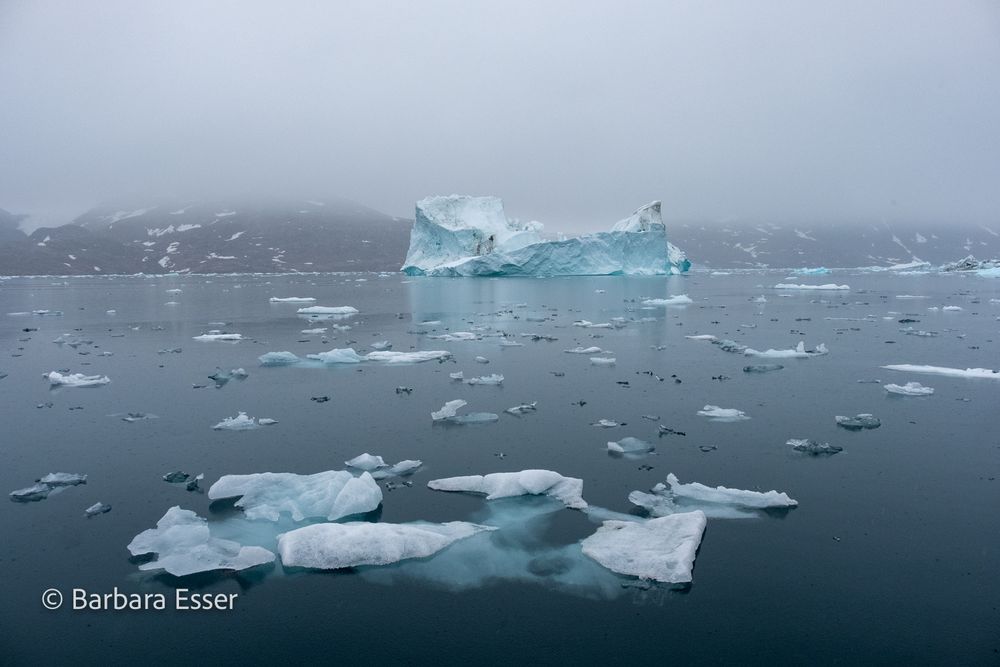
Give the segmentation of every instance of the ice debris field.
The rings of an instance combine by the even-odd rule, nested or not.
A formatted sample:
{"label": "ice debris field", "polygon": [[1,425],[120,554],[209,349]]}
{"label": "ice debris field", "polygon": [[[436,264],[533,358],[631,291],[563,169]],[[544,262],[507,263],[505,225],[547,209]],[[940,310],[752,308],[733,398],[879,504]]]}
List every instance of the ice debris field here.
{"label": "ice debris field", "polygon": [[[609,232],[562,241],[542,241],[537,224],[509,221],[496,198],[440,197],[421,201],[404,275],[105,278],[153,294],[161,311],[88,291],[68,299],[73,282],[49,285],[41,299],[38,280],[26,280],[13,302],[10,281],[0,291],[19,332],[0,381],[36,397],[27,413],[96,412],[100,428],[157,433],[159,451],[142,472],[173,498],[153,511],[113,492],[110,467],[93,466],[86,474],[42,471],[77,468],[86,459],[50,451],[34,472],[24,472],[8,496],[26,513],[40,504],[65,503],[71,516],[113,522],[126,506],[134,539],[108,548],[108,558],[124,550],[138,571],[175,576],[252,572],[269,577],[339,569],[376,584],[407,582],[457,591],[512,582],[537,584],[574,595],[610,599],[632,590],[686,588],[697,581],[697,558],[713,550],[713,526],[722,521],[760,526],[834,499],[816,497],[807,481],[892,440],[906,419],[938,401],[969,402],[966,389],[1000,391],[994,338],[1000,329],[1000,300],[979,294],[997,284],[977,275],[933,297],[871,285],[867,275],[844,275],[855,285],[776,282],[775,276],[744,273],[738,302],[715,287],[720,278],[706,273],[654,278],[562,279],[541,282],[439,281],[421,276],[559,276],[577,273],[664,276],[688,270],[687,260],[667,242],[657,203],[644,207]],[[785,389],[807,397],[816,419],[778,418],[769,395]],[[771,461],[742,469],[741,441],[761,429],[768,441],[753,445]],[[540,537],[570,522],[573,536],[550,542]],[[171,453],[170,427],[192,442]],[[187,320],[167,315],[191,302],[198,307]],[[290,453],[306,441],[316,444],[307,457]],[[878,351],[868,362],[858,363],[860,348]],[[831,273],[825,269],[794,272],[798,277]],[[829,393],[853,396],[828,406]],[[934,388],[909,379],[932,379]],[[86,494],[98,484],[101,498]]]}

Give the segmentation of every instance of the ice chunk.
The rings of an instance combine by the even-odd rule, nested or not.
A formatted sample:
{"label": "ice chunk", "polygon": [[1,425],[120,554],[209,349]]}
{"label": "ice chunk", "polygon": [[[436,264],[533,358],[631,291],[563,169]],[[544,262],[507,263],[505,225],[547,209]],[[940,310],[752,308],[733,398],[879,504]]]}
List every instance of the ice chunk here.
{"label": "ice chunk", "polygon": [[240,497],[235,504],[243,509],[247,519],[277,521],[282,513],[289,513],[294,521],[318,518],[334,521],[349,516],[374,511],[382,501],[382,491],[369,473],[365,472],[357,477],[347,471],[326,471],[310,475],[302,475],[291,473],[264,473],[241,475],[224,475],[209,488],[208,497],[213,500]]}
{"label": "ice chunk", "polygon": [[378,351],[391,349],[394,346],[389,341],[386,340],[373,343],[369,346],[374,350],[378,350]]}
{"label": "ice chunk", "polygon": [[303,329],[300,333],[308,335],[318,335],[323,334],[327,331],[327,327],[317,327],[319,328]]}
{"label": "ice chunk", "polygon": [[775,289],[813,290],[848,290],[851,288],[847,285],[838,285],[833,283],[818,285],[779,283],[774,286]]}
{"label": "ice chunk", "polygon": [[268,300],[272,303],[310,303],[316,301],[315,297],[272,297]]}
{"label": "ice chunk", "polygon": [[613,572],[666,583],[687,583],[691,581],[694,562],[707,522],[705,514],[701,510],[674,514],[641,522],[613,520],[605,521],[595,533],[582,541],[582,552]]}
{"label": "ice chunk", "polygon": [[374,479],[383,479],[391,477],[399,477],[411,475],[422,466],[422,461],[418,460],[403,460],[389,467],[375,470],[371,473]]}
{"label": "ice chunk", "polygon": [[581,479],[565,477],[551,470],[524,470],[519,472],[511,472],[455,477],[432,480],[428,483],[428,487],[435,490],[486,494],[488,500],[526,495],[547,495],[560,501],[569,508],[578,509],[586,508],[587,504],[582,497],[583,483]]}
{"label": "ice chunk", "polygon": [[951,377],[974,378],[993,379],[1000,380],[1000,371],[992,369],[982,368],[969,368],[963,369],[924,365],[900,364],[898,365],[887,365],[881,367],[890,370],[941,375]]}
{"label": "ice chunk", "polygon": [[685,305],[692,304],[693,300],[686,295],[676,295],[663,299],[646,299],[642,301],[642,305],[656,307]]}
{"label": "ice chunk", "polygon": [[432,420],[437,421],[448,419],[455,416],[457,414],[457,410],[467,405],[466,401],[459,399],[455,399],[445,403],[443,407],[439,410],[431,413]]}
{"label": "ice chunk", "polygon": [[478,334],[471,332],[460,331],[458,332],[448,333],[439,335],[427,336],[431,339],[441,340],[447,342],[456,342],[478,340],[481,338]]}
{"label": "ice chunk", "polygon": [[880,420],[873,415],[868,413],[861,413],[854,417],[840,416],[835,417],[836,424],[841,427],[850,430],[874,429],[881,426]]}
{"label": "ice chunk", "polygon": [[98,502],[84,510],[85,516],[89,518],[95,516],[112,511],[111,510],[111,506],[102,502]]}
{"label": "ice chunk", "polygon": [[565,353],[578,354],[601,354],[610,353],[610,352],[599,347],[594,346],[583,348],[585,347],[578,346],[578,347],[571,349],[564,350]]}
{"label": "ice chunk", "polygon": [[616,358],[612,357],[591,357],[590,361],[592,365],[601,366],[612,366],[616,364]]}
{"label": "ice chunk", "polygon": [[916,382],[909,382],[904,385],[890,384],[883,385],[885,390],[893,394],[909,396],[922,396],[934,394],[934,388],[924,386]]}
{"label": "ice chunk", "polygon": [[832,455],[840,452],[843,448],[839,446],[822,443],[809,439],[789,439],[786,443],[797,451],[803,452],[813,456]]}
{"label": "ice chunk", "polygon": [[485,531],[497,530],[493,527],[457,521],[439,524],[421,522],[402,524],[356,522],[341,524],[315,524],[284,533],[278,536],[278,548],[283,565],[319,569],[338,569],[362,566],[382,566],[413,558],[425,558],[433,555],[457,541]]}
{"label": "ice chunk", "polygon": [[743,351],[743,355],[765,358],[779,359],[792,358],[806,358],[828,354],[828,350],[825,344],[821,344],[812,350],[805,350],[804,341],[800,341],[796,347],[792,349],[769,349],[765,351],[759,351],[754,349],[748,348]]}
{"label": "ice chunk", "polygon": [[216,341],[229,342],[236,342],[244,339],[240,333],[226,333],[219,331],[211,331],[208,333],[193,337],[196,340],[206,342]]}
{"label": "ice chunk", "polygon": [[743,371],[747,373],[767,373],[783,369],[784,366],[777,364],[757,364],[753,365],[744,366]]}
{"label": "ice chunk", "polygon": [[608,451],[612,453],[623,454],[635,454],[646,453],[654,450],[654,447],[649,443],[634,437],[626,437],[616,442],[610,440],[607,444]]}
{"label": "ice chunk", "polygon": [[722,408],[718,406],[710,405],[706,405],[704,408],[696,413],[697,415],[707,417],[713,421],[724,422],[730,422],[751,419],[744,412],[737,409],[729,408]]}
{"label": "ice chunk", "polygon": [[437,350],[402,352],[386,350],[380,351],[373,351],[363,357],[367,361],[378,362],[390,365],[418,363],[437,360],[438,361],[443,361],[451,358],[451,353],[447,351]]}
{"label": "ice chunk", "polygon": [[268,425],[276,423],[276,420],[266,419],[256,420],[255,418],[249,417],[246,413],[241,411],[237,416],[226,418],[212,427],[215,430],[230,430],[234,431],[251,430],[256,428],[261,425]]}
{"label": "ice chunk", "polygon": [[163,570],[177,577],[216,570],[242,570],[273,562],[275,555],[263,547],[241,545],[237,542],[211,537],[207,522],[192,511],[173,506],[158,522],[156,529],[149,529],[136,536],[127,547],[133,556],[156,554],[156,559],[138,566],[140,570]]}
{"label": "ice chunk", "polygon": [[590,425],[605,428],[612,428],[620,426],[619,422],[602,418]]}
{"label": "ice chunk", "polygon": [[540,223],[521,223],[507,219],[499,198],[452,195],[426,198],[417,203],[415,222],[411,232],[410,246],[402,270],[409,275],[468,276],[535,275],[592,275],[625,274],[655,275],[685,272],[691,266],[681,251],[667,242],[666,231],[661,219],[660,202],[654,202],[637,210],[633,215],[617,223],[612,231],[555,241],[542,240]]}
{"label": "ice chunk", "polygon": [[462,371],[457,371],[459,372],[449,373],[449,375],[450,379],[455,380],[464,380],[464,372]]}
{"label": "ice chunk", "polygon": [[498,386],[502,384],[504,380],[504,376],[501,374],[492,374],[488,376],[475,377],[466,379],[464,384],[473,385],[487,385]]}
{"label": "ice chunk", "polygon": [[368,472],[372,472],[378,469],[388,467],[382,457],[373,455],[367,453],[364,453],[344,463],[349,467]]}
{"label": "ice chunk", "polygon": [[537,402],[533,402],[531,403],[519,404],[519,405],[506,409],[505,412],[514,415],[519,416],[528,412],[532,412],[537,411]]}
{"label": "ice chunk", "polygon": [[298,356],[288,351],[282,351],[278,352],[268,352],[258,357],[259,362],[263,366],[285,366],[298,364],[301,360]]}
{"label": "ice chunk", "polygon": [[60,473],[49,473],[38,480],[38,482],[44,484],[55,487],[58,486],[72,486],[86,484],[88,477],[86,474],[74,473]]}
{"label": "ice chunk", "polygon": [[319,361],[325,364],[351,364],[363,362],[364,358],[360,355],[352,348],[341,348],[315,354],[308,354],[307,358]]}
{"label": "ice chunk", "polygon": [[667,478],[667,482],[674,497],[709,503],[733,505],[755,509],[798,506],[798,502],[792,499],[785,493],[772,490],[764,493],[753,491],[725,488],[721,486],[712,488],[699,483],[681,484],[673,473],[669,473]]}
{"label": "ice chunk", "polygon": [[89,376],[80,373],[70,374],[62,374],[56,371],[52,371],[45,376],[53,387],[57,386],[76,387],[95,387],[104,385],[110,383],[110,379],[106,376],[95,375]]}
{"label": "ice chunk", "polygon": [[52,492],[54,487],[47,484],[37,483],[32,486],[16,490],[10,493],[9,496],[13,502],[31,502],[43,500]]}
{"label": "ice chunk", "polygon": [[337,306],[333,307],[321,306],[310,306],[297,309],[297,313],[307,315],[336,315],[347,316],[359,313],[357,308],[350,306]]}

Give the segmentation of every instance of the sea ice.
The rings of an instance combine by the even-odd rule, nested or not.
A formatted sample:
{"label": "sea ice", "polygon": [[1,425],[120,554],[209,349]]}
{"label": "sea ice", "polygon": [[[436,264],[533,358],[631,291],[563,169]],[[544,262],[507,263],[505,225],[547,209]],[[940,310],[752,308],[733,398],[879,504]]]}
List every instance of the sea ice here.
{"label": "sea ice", "polygon": [[31,502],[43,500],[53,491],[54,487],[47,484],[37,483],[32,486],[16,490],[10,493],[9,496],[13,502]]}
{"label": "sea ice", "polygon": [[310,303],[316,301],[315,297],[272,297],[268,300],[272,303]]}
{"label": "sea ice", "polygon": [[83,511],[86,517],[91,517],[106,513],[111,511],[111,506],[101,502],[97,502]]}
{"label": "sea ice", "polygon": [[434,490],[486,494],[488,500],[526,495],[546,495],[560,501],[569,508],[578,509],[586,508],[587,504],[582,497],[583,480],[577,478],[565,477],[556,472],[548,470],[524,470],[519,472],[492,473],[485,475],[464,476],[438,479],[428,482],[428,487]]}
{"label": "sea ice", "polygon": [[39,483],[48,485],[53,487],[60,486],[73,486],[82,484],[86,484],[88,477],[86,474],[74,473],[49,473],[38,480]]}
{"label": "sea ice", "polygon": [[259,362],[263,366],[285,366],[298,364],[302,361],[298,356],[288,351],[282,351],[278,352],[268,352],[258,357]]}
{"label": "sea ice", "polygon": [[747,348],[742,352],[747,356],[753,356],[763,358],[781,359],[792,358],[806,358],[828,354],[828,350],[825,344],[821,344],[812,350],[805,350],[804,341],[800,341],[796,347],[792,349],[770,349],[763,351]]}
{"label": "sea ice", "polygon": [[360,355],[352,348],[344,348],[340,349],[332,349],[330,351],[307,355],[308,359],[319,361],[325,364],[351,364],[363,362],[365,358]]}
{"label": "sea ice", "polygon": [[223,476],[209,488],[208,497],[213,500],[225,498],[240,497],[235,504],[243,509],[247,519],[277,521],[282,513],[289,513],[294,521],[321,518],[331,521],[376,510],[382,500],[382,491],[369,473],[364,472],[358,477],[347,471],[331,471],[302,475],[291,473],[265,473]]}
{"label": "sea ice", "polygon": [[237,542],[211,537],[208,522],[191,511],[174,506],[158,521],[156,529],[149,529],[136,536],[127,547],[132,556],[156,554],[156,559],[138,566],[140,570],[163,570],[177,577],[216,570],[242,570],[274,561],[274,554],[262,547],[241,545]]}
{"label": "sea ice", "polygon": [[196,340],[206,342],[214,341],[233,342],[243,340],[242,334],[236,333],[225,333],[215,330],[208,333],[193,337]]}
{"label": "sea ice", "polygon": [[470,385],[487,385],[498,386],[502,384],[504,380],[504,376],[501,374],[493,374],[486,376],[476,377],[465,379],[465,384]]}
{"label": "sea ice", "polygon": [[647,453],[654,450],[654,447],[649,443],[634,437],[626,437],[616,442],[610,440],[607,444],[607,450],[612,453],[623,454],[634,454]]}
{"label": "sea ice", "polygon": [[616,358],[612,357],[591,357],[590,360],[591,364],[597,366],[612,366],[616,364]]}
{"label": "sea ice", "polygon": [[110,383],[110,379],[106,376],[95,375],[89,376],[78,373],[72,374],[62,374],[56,371],[52,371],[45,376],[53,387],[57,386],[76,387],[92,387],[101,386]]}
{"label": "sea ice", "polygon": [[706,525],[706,516],[701,510],[674,514],[641,522],[613,520],[605,521],[595,533],[583,540],[581,545],[583,553],[613,572],[666,583],[687,583],[691,581],[693,565]]}
{"label": "sea ice", "polygon": [[831,283],[829,284],[815,285],[801,284],[779,283],[774,286],[775,289],[815,290],[848,290],[851,288],[847,285],[839,285]]}
{"label": "sea ice", "polygon": [[240,411],[237,416],[226,418],[212,427],[215,430],[229,430],[234,431],[251,430],[256,428],[261,425],[270,425],[278,422],[275,420],[265,418],[258,420],[249,416],[244,412]]}
{"label": "sea ice", "polygon": [[417,203],[415,221],[411,234],[410,245],[402,270],[410,275],[464,276],[538,275],[596,275],[619,274],[657,275],[684,272],[691,266],[681,251],[667,242],[666,231],[661,219],[660,202],[654,202],[637,210],[633,215],[617,223],[611,231],[548,242],[542,238],[540,222],[522,223],[507,219],[500,198],[451,195],[425,198]]}
{"label": "sea ice", "polygon": [[797,451],[806,453],[813,456],[832,455],[840,452],[843,448],[839,446],[822,443],[809,439],[789,439],[786,443]]}
{"label": "sea ice", "polygon": [[599,347],[594,346],[583,348],[585,347],[578,346],[578,347],[571,349],[564,350],[565,353],[578,354],[601,354],[610,353],[610,352]]}
{"label": "sea ice", "polygon": [[698,411],[696,415],[707,417],[713,421],[722,422],[731,422],[751,419],[744,412],[737,409],[727,408],[722,408],[718,406],[710,405],[706,405],[703,409]]}
{"label": "sea ice", "polygon": [[519,416],[528,412],[532,412],[537,411],[537,402],[533,402],[531,403],[519,404],[519,405],[506,409],[505,412],[514,415]]}
{"label": "sea ice", "polygon": [[890,370],[939,375],[954,377],[988,379],[993,379],[1000,380],[1000,371],[992,369],[980,368],[969,368],[963,369],[924,365],[901,364],[899,365],[890,365],[882,366],[882,368]]}
{"label": "sea ice", "polygon": [[413,558],[428,558],[457,541],[481,532],[497,530],[493,527],[458,521],[439,524],[420,522],[404,524],[357,522],[339,524],[314,524],[278,535],[278,548],[283,565],[319,569],[338,569],[362,566],[382,566]]}
{"label": "sea ice", "polygon": [[466,401],[459,399],[455,399],[445,403],[443,407],[439,410],[431,413],[432,420],[437,421],[448,419],[455,416],[457,414],[457,410],[467,405]]}
{"label": "sea ice", "polygon": [[893,394],[909,396],[922,396],[934,394],[934,388],[924,386],[916,382],[909,382],[904,385],[890,384],[883,385],[885,390]]}

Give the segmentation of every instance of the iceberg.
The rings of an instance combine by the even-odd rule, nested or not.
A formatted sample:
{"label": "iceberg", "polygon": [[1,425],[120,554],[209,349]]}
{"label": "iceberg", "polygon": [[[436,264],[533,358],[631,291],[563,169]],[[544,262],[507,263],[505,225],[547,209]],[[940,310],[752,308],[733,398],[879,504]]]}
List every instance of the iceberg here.
{"label": "iceberg", "polygon": [[726,488],[721,486],[713,488],[699,483],[682,484],[674,474],[670,473],[667,478],[667,482],[674,497],[709,503],[733,505],[755,509],[790,507],[794,507],[798,505],[797,501],[791,498],[785,493],[772,490],[764,493],[752,491]]}
{"label": "iceberg", "polygon": [[294,521],[302,521],[308,518],[321,518],[330,521],[375,510],[382,501],[382,491],[369,473],[363,472],[358,478],[346,471],[327,471],[309,475],[302,475],[291,473],[264,473],[241,475],[224,475],[209,488],[208,496],[211,500],[240,497],[234,505],[243,509],[247,519],[278,521],[281,513],[289,513]]}
{"label": "iceberg", "polygon": [[991,379],[1000,380],[1000,371],[991,369],[981,368],[969,368],[963,369],[925,365],[900,364],[898,365],[887,365],[881,367],[890,370],[939,375],[953,377]]}
{"label": "iceberg", "polygon": [[91,376],[87,376],[79,373],[71,374],[62,374],[56,371],[53,371],[44,376],[49,380],[51,386],[84,387],[92,387],[101,386],[110,383],[110,379],[106,376],[95,375]]}
{"label": "iceberg", "polygon": [[525,470],[517,472],[495,473],[484,475],[461,476],[428,481],[428,487],[434,490],[485,494],[488,500],[528,495],[546,495],[560,501],[567,507],[574,509],[585,509],[588,505],[582,497],[583,480],[576,478],[566,477],[556,472],[548,470]]}
{"label": "iceberg", "polygon": [[659,200],[648,204],[614,225],[611,231],[558,240],[545,240],[542,235],[542,224],[535,222],[524,223],[508,219],[499,198],[452,195],[429,197],[417,202],[409,249],[401,271],[411,275],[448,276],[551,276],[628,274],[639,275],[679,274],[687,271],[690,264],[683,252],[668,242]]}
{"label": "iceberg", "polygon": [[268,550],[258,546],[243,546],[233,541],[211,537],[207,521],[193,512],[175,506],[170,508],[158,522],[156,528],[143,531],[132,540],[127,548],[133,556],[156,554],[156,559],[138,566],[140,570],[164,570],[170,574],[178,577],[217,570],[241,570],[274,562],[274,554]]}
{"label": "iceberg", "polygon": [[357,522],[341,524],[314,524],[278,535],[278,549],[283,565],[318,569],[338,569],[362,566],[382,566],[409,559],[430,557],[457,541],[485,531],[492,531],[498,528],[467,522],[456,521],[438,524],[419,522],[404,524]]}
{"label": "iceberg", "polygon": [[584,554],[615,573],[637,577],[641,579],[676,584],[689,583],[692,579],[693,564],[707,523],[705,514],[701,510],[675,514],[642,522],[611,520],[605,521],[595,533],[582,541],[581,546]]}

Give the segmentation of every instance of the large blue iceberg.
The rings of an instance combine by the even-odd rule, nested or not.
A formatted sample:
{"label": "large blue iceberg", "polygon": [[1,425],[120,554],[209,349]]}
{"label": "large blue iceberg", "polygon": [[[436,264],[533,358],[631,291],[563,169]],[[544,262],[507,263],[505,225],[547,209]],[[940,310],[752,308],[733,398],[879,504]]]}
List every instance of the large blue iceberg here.
{"label": "large blue iceberg", "polygon": [[543,239],[541,222],[524,223],[506,218],[500,198],[451,195],[426,198],[418,202],[408,251],[402,271],[410,275],[447,276],[563,276],[586,275],[659,275],[684,273],[691,265],[681,250],[667,241],[666,230],[661,218],[661,202],[655,201],[640,208],[630,216],[616,223],[610,231],[557,240]]}

